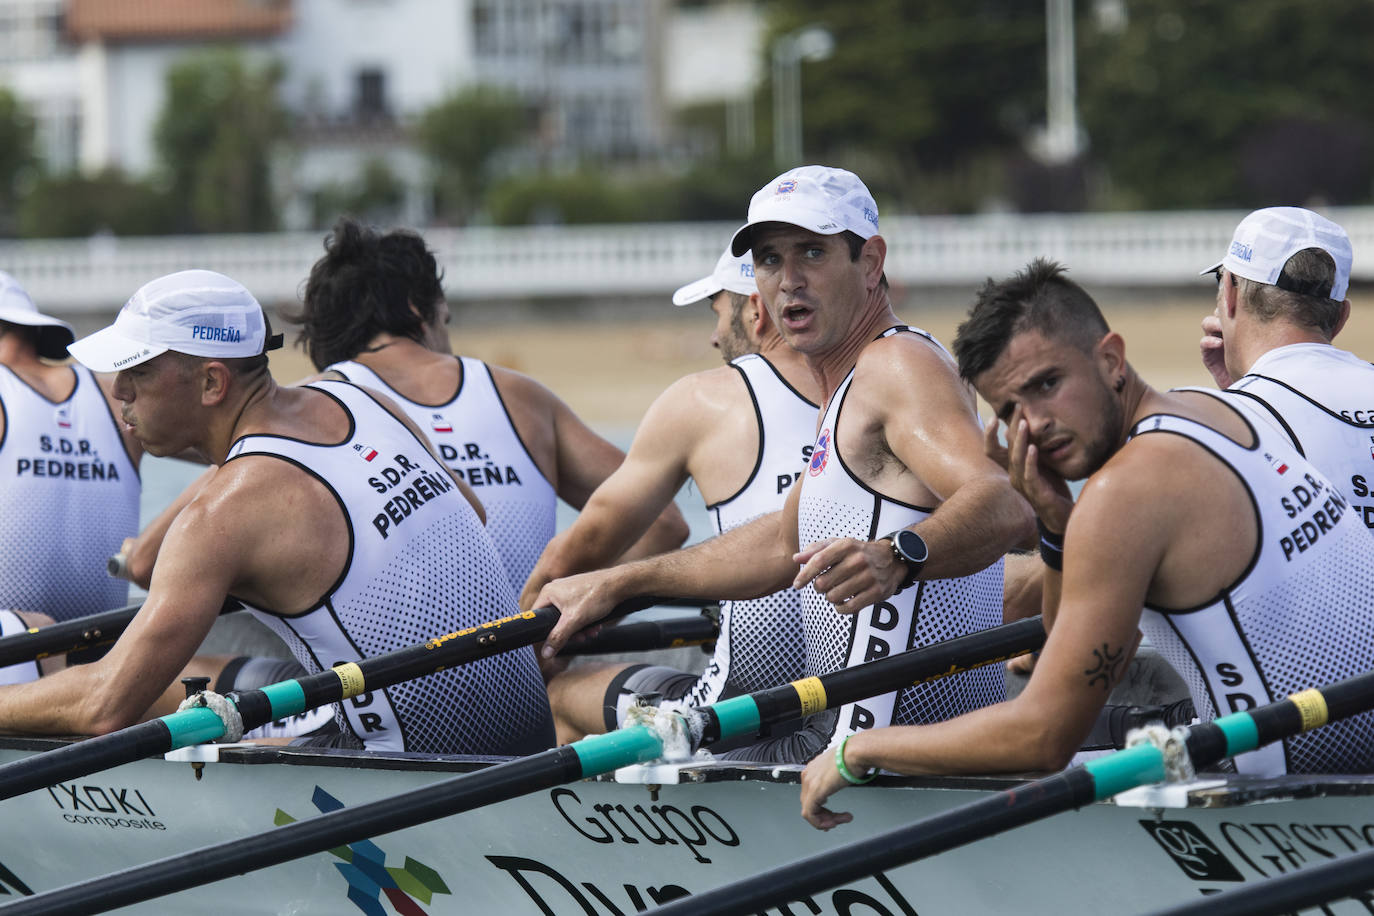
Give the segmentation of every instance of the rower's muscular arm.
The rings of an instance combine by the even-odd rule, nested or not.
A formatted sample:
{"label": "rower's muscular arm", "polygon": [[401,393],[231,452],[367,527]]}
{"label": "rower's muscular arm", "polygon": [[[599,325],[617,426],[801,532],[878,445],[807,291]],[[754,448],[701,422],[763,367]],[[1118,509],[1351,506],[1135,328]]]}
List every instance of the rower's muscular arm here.
{"label": "rower's muscular arm", "polygon": [[[522,437],[528,442],[535,434],[525,415],[525,411],[544,415],[552,430],[551,467],[541,467],[561,500],[582,511],[590,497],[620,466],[625,456],[621,450],[588,427],[566,403],[546,387],[528,376],[494,366],[490,368],[497,387],[513,410],[513,418]],[[690,532],[671,496],[607,562],[619,557],[630,559],[651,555],[680,546]]]}
{"label": "rower's muscular arm", "polygon": [[[910,774],[995,773],[1056,770],[1065,766],[1090,730],[1098,712],[1125,671],[1137,639],[1140,609],[1171,534],[1175,510],[1158,497],[1158,478],[1148,482],[1126,481],[1127,493],[1109,493],[1090,482],[1072,516],[1068,531],[1060,613],[1026,689],[1015,698],[938,724],[877,729],[856,734],[847,742],[845,762],[856,773],[874,767]],[[844,787],[830,752],[813,759],[803,774],[802,817],[823,830],[852,819],[849,814],[825,808],[827,798]],[[1135,520],[1129,525],[1120,524],[1123,517]]]}
{"label": "rower's muscular arm", "polygon": [[702,432],[702,411],[694,406],[693,384],[686,378],[675,383],[653,402],[640,425],[626,457],[619,467],[592,493],[574,523],[550,541],[543,552],[521,594],[521,607],[529,609],[543,586],[551,580],[608,566],[628,550],[660,518],[688,476],[689,457]]}
{"label": "rower's muscular arm", "polygon": [[546,585],[535,599],[534,607],[555,606],[563,614],[545,642],[544,656],[548,658],[562,648],[573,634],[603,618],[619,602],[635,596],[651,595],[696,598],[704,600],[756,598],[786,588],[795,574],[796,520],[798,488],[794,487],[783,510],[763,516],[691,547],[608,569],[557,580]]}
{"label": "rower's muscular arm", "polygon": [[[914,527],[929,547],[929,558],[920,575],[921,580],[967,576],[987,567],[1011,549],[1027,541],[1034,530],[1034,515],[1025,500],[1012,488],[1006,471],[984,453],[984,435],[977,419],[972,394],[960,380],[951,361],[925,341],[899,335],[870,344],[860,358],[845,406],[848,416],[865,418],[872,438],[884,443],[901,469],[883,474],[895,483],[909,473],[940,501],[932,515]],[[906,572],[896,560],[886,542],[839,539],[812,544],[797,557],[804,565],[794,585],[801,588],[810,581],[830,602],[857,610],[894,594]],[[864,461],[862,457],[850,456],[851,465]]]}

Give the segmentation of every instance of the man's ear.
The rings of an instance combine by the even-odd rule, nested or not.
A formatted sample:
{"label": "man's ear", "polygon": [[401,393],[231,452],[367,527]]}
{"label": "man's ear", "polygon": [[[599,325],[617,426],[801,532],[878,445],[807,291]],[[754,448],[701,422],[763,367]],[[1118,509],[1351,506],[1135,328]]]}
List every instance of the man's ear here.
{"label": "man's ear", "polygon": [[228,395],[233,373],[222,361],[208,360],[201,364],[199,371],[199,381],[202,391],[201,397],[203,406],[212,407],[222,403]]}
{"label": "man's ear", "polygon": [[749,295],[747,304],[742,308],[745,325],[750,331],[756,342],[760,341],[772,326],[771,319],[763,303],[761,295],[756,292]]}
{"label": "man's ear", "polygon": [[866,290],[872,291],[879,287],[884,271],[885,260],[887,249],[885,240],[879,235],[875,235],[866,240],[860,254],[860,260],[863,264]]}
{"label": "man's ear", "polygon": [[1109,384],[1114,384],[1116,379],[1123,376],[1127,367],[1125,356],[1125,345],[1124,340],[1120,334],[1114,331],[1110,331],[1100,339],[1095,348],[1094,354]]}
{"label": "man's ear", "polygon": [[1349,299],[1344,299],[1341,304],[1340,314],[1333,330],[1330,336],[1332,340],[1341,332],[1350,316],[1351,310],[1351,304]]}

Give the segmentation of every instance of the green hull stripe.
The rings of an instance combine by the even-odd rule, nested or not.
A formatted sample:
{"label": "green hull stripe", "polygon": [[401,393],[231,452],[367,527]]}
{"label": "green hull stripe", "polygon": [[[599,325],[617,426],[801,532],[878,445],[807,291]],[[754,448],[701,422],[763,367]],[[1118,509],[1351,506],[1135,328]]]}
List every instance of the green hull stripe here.
{"label": "green hull stripe", "polygon": [[711,708],[715,713],[719,723],[722,740],[740,736],[750,736],[757,735],[761,720],[757,704],[750,695],[742,695],[712,704]]}
{"label": "green hull stripe", "polygon": [[214,712],[207,708],[202,707],[183,710],[163,718],[171,735],[171,748],[175,749],[213,741],[224,735],[224,724]]}
{"label": "green hull stripe", "polygon": [[1083,765],[1094,778],[1096,800],[1102,800],[1118,793],[1138,786],[1160,782],[1166,778],[1162,752],[1152,745],[1145,744],[1123,750],[1109,756],[1088,761]]}
{"label": "green hull stripe", "polygon": [[1214,720],[1213,724],[1221,729],[1227,740],[1227,756],[1232,756],[1255,749],[1259,746],[1259,738],[1258,729],[1254,719],[1247,712],[1238,712]]}
{"label": "green hull stripe", "polygon": [[299,682],[295,679],[264,686],[261,691],[268,697],[272,714],[274,721],[301,713],[305,708],[305,697],[303,689]]}
{"label": "green hull stripe", "polygon": [[617,768],[653,760],[662,756],[663,750],[662,742],[652,730],[643,726],[631,726],[601,735],[591,736],[571,745],[579,758],[583,778],[609,772]]}

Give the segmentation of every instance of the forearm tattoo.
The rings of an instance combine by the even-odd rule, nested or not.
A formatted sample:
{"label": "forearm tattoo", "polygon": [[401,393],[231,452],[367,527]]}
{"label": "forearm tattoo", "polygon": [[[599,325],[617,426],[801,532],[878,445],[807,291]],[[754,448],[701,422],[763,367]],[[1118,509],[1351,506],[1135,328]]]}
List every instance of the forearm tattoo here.
{"label": "forearm tattoo", "polygon": [[1095,661],[1095,665],[1089,669],[1085,669],[1084,674],[1090,687],[1100,684],[1105,692],[1109,692],[1116,683],[1122,671],[1126,654],[1124,645],[1113,652],[1108,644],[1104,643],[1101,648],[1092,650]]}

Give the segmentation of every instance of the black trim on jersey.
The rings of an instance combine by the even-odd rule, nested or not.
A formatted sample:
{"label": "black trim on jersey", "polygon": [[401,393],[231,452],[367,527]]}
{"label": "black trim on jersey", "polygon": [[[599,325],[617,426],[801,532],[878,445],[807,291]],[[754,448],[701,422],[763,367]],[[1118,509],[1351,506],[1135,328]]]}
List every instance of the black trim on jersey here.
{"label": "black trim on jersey", "polygon": [[1247,390],[1236,388],[1229,388],[1228,391],[1255,401],[1271,415],[1287,436],[1295,449],[1305,458],[1307,457],[1298,436],[1278,410],[1262,397]]}
{"label": "black trim on jersey", "polygon": [[64,367],[72,369],[74,378],[72,389],[67,396],[58,400],[54,400],[38,389],[7,365],[0,364],[15,380],[28,389],[37,397],[54,406],[60,406],[71,401],[75,393],[79,378],[74,366]]}
{"label": "black trim on jersey", "polygon": [[[1193,613],[1206,609],[1220,600],[1229,600],[1230,593],[1252,573],[1261,554],[1264,541],[1264,526],[1257,500],[1253,491],[1242,474],[1211,447],[1181,431],[1169,429],[1154,429],[1139,431],[1138,425],[1132,429],[1131,437],[1147,434],[1163,434],[1174,435],[1197,446],[1210,454],[1239,480],[1250,501],[1257,528],[1255,544],[1251,558],[1239,576],[1215,594],[1200,604],[1183,608],[1169,608],[1144,601],[1143,606],[1164,615]],[[1193,424],[1212,431],[1222,438],[1233,441],[1223,434],[1194,420],[1171,414],[1153,414],[1159,416],[1168,417]],[[1258,450],[1259,438],[1255,435],[1255,446],[1250,451]]]}
{"label": "black trim on jersey", "polygon": [[225,464],[246,456],[276,458],[294,466],[321,483],[334,499],[340,510],[348,533],[348,549],[340,575],[322,595],[305,611],[293,615],[251,605],[262,612],[284,619],[294,619],[303,617],[328,604],[330,599],[341,585],[349,572],[355,551],[355,534],[349,511],[338,493],[326,480],[313,470],[292,457],[269,451],[255,451],[251,452],[241,452],[227,459]]}
{"label": "black trim on jersey", "polygon": [[4,404],[3,398],[0,398],[0,451],[2,451],[7,441],[10,428],[7,411]]}
{"label": "black trim on jersey", "polygon": [[1358,429],[1374,429],[1374,423],[1359,423],[1342,416],[1288,384],[1276,378],[1271,377],[1256,373],[1250,373],[1243,377],[1241,381],[1247,378],[1254,378],[1270,382],[1286,389],[1340,422]]}
{"label": "black trim on jersey", "polygon": [[[715,511],[741,496],[755,480],[761,467],[765,443],[765,425],[758,397],[744,369],[731,361],[728,366],[738,372],[746,387],[754,412],[758,435],[758,441],[755,462],[745,482],[729,496],[706,507],[708,511]],[[718,531],[721,524],[717,514],[717,525]]]}
{"label": "black trim on jersey", "polygon": [[[765,363],[781,383],[799,399],[809,406],[815,408],[819,411],[820,405],[816,404],[797,390],[771,361],[761,353],[747,354],[745,356],[754,356]],[[743,359],[743,356],[736,359]]]}
{"label": "black trim on jersey", "polygon": [[[355,359],[340,361],[352,363],[360,367],[376,379],[380,385],[397,398],[427,409],[436,409],[450,406],[457,400],[458,394],[462,387],[464,372],[460,360],[458,364],[458,384],[454,394],[447,401],[436,404],[429,404],[415,400],[404,395],[374,369]],[[355,380],[351,378],[334,364],[327,370],[339,375],[342,379],[319,379],[315,381],[345,381],[360,387],[377,387],[368,382]],[[454,359],[459,360],[455,355]]]}
{"label": "black trim on jersey", "polygon": [[512,433],[524,451],[531,464],[544,480],[554,491],[557,496],[557,488],[545,473],[527,446],[514,421],[489,366],[481,360],[475,360],[486,372],[494,394],[500,404]]}
{"label": "black trim on jersey", "polygon": [[[311,383],[310,387],[328,381],[334,384],[345,384],[360,391],[366,397],[386,416],[398,424],[404,433],[408,434],[414,442],[422,448],[425,454],[435,461],[440,470],[448,472],[452,476],[457,474],[442,459],[431,452],[431,443],[410,427],[414,421],[402,409],[402,416],[397,416],[390,408],[378,401],[368,388],[351,382],[343,382],[331,380],[321,380],[321,382]],[[305,444],[322,445],[319,443],[310,443]],[[337,446],[324,446],[328,448]],[[352,435],[350,432],[350,440]],[[346,443],[338,443],[341,445]]]}
{"label": "black trim on jersey", "polygon": [[[1206,669],[1193,649],[1192,645],[1183,635],[1169,614],[1161,612],[1156,612],[1163,621],[1174,633],[1175,637],[1191,660],[1198,678],[1212,705],[1214,718],[1219,717],[1226,714],[1213,690],[1212,680],[1206,675]],[[1190,693],[1193,687],[1189,684]]]}
{"label": "black trim on jersey", "polygon": [[[1240,624],[1231,596],[1228,594],[1224,600],[1224,607],[1237,636],[1244,647],[1252,665],[1260,680],[1265,696],[1256,700],[1261,707],[1273,702],[1277,699],[1265,673],[1265,670]],[[1286,740],[1281,742],[1283,750],[1286,771],[1291,771],[1290,749]],[[1229,708],[1226,713],[1219,713],[1223,715],[1229,713]]]}
{"label": "black trim on jersey", "polygon": [[250,433],[242,435],[233,441],[229,448],[230,457],[226,461],[238,456],[232,454],[235,448],[253,438],[276,439],[325,448],[335,448],[345,445],[354,437],[357,428],[354,416],[342,399],[317,385],[323,384],[346,385],[366,393],[366,390],[354,383],[332,380],[322,380],[299,387],[316,390],[332,400],[343,410],[349,422],[349,428],[344,438],[337,442],[327,443],[274,433]]}
{"label": "black trim on jersey", "polygon": [[[902,507],[930,515],[936,511],[936,507],[924,507],[909,503],[883,493],[872,487],[858,477],[844,462],[839,449],[839,432],[842,410],[851,386],[854,370],[852,368],[841,385],[844,389],[844,394],[835,406],[834,421],[831,428],[831,448],[834,458],[845,473],[857,486],[878,498]],[[818,428],[824,424],[824,414],[818,420]]]}

